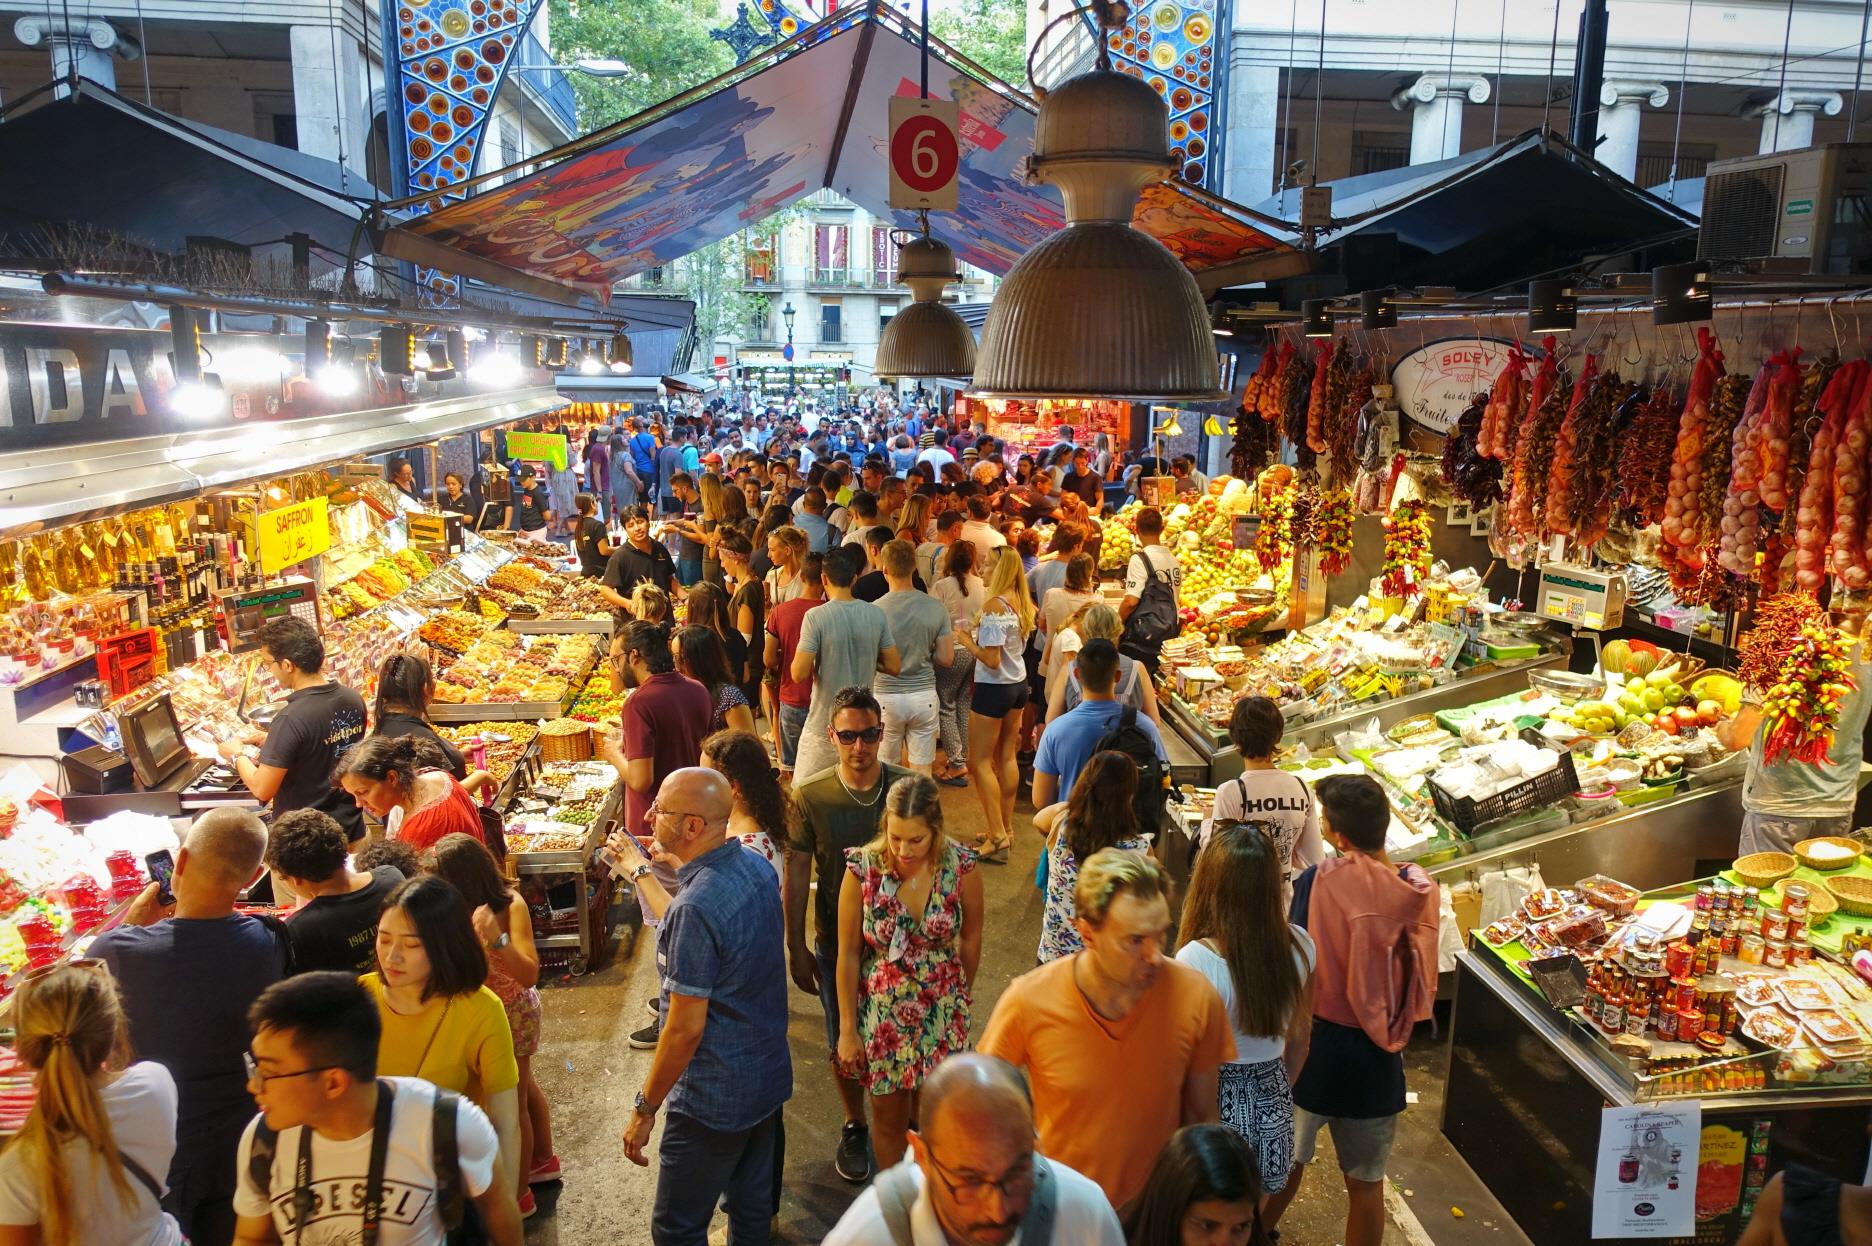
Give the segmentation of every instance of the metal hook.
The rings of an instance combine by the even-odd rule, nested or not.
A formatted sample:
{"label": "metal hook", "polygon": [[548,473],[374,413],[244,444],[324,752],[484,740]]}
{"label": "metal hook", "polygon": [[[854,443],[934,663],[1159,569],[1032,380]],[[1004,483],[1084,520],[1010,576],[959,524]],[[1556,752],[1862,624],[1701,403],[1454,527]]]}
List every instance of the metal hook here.
{"label": "metal hook", "polygon": [[1838,325],[1834,312],[1834,307],[1840,295],[1836,295],[1827,301],[1826,308],[1828,318],[1834,341],[1834,351],[1837,358],[1842,352],[1842,347]]}

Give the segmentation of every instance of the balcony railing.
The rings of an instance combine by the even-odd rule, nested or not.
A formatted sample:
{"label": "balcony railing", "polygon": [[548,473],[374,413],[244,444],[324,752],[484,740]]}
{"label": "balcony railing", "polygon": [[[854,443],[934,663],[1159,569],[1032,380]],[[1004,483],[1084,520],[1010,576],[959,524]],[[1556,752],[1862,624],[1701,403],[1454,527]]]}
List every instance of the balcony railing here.
{"label": "balcony railing", "polygon": [[529,87],[567,133],[578,134],[576,95],[569,77],[535,36],[529,32],[521,40],[513,60],[516,79]]}
{"label": "balcony railing", "polygon": [[889,288],[899,284],[897,272],[893,269],[874,268],[871,273],[871,285],[880,288]]}
{"label": "balcony railing", "polygon": [[863,286],[863,274],[856,270],[841,266],[816,266],[809,270],[809,284],[814,287],[835,287],[840,288],[859,287]]}

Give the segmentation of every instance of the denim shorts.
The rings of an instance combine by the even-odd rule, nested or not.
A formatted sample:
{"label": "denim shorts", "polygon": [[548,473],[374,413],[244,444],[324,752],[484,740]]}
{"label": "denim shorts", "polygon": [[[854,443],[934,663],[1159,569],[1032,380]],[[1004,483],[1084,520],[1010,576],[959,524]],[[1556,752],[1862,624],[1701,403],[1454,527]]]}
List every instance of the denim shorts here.
{"label": "denim shorts", "polygon": [[1030,690],[1026,681],[1013,684],[990,683],[984,682],[977,676],[971,697],[970,707],[971,713],[1000,720],[1011,713],[1019,713],[1029,700]]}
{"label": "denim shorts", "polygon": [[1310,1163],[1315,1155],[1317,1136],[1322,1127],[1329,1127],[1342,1173],[1353,1180],[1372,1182],[1382,1181],[1395,1138],[1398,1118],[1394,1115],[1366,1118],[1322,1117],[1296,1106],[1294,1110],[1294,1163],[1302,1165]]}
{"label": "denim shorts", "polygon": [[840,1014],[836,981],[837,961],[836,951],[827,949],[815,944],[814,957],[818,967],[820,987],[819,994],[825,1021],[828,1050],[836,1055],[840,1030]]}

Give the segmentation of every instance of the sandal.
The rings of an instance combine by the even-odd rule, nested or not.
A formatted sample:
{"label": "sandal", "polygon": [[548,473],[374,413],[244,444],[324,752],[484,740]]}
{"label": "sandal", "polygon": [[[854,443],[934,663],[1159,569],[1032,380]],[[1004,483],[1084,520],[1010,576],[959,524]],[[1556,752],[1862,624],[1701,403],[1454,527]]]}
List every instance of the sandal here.
{"label": "sandal", "polygon": [[993,840],[978,838],[972,846],[979,863],[1003,865],[1008,863],[1012,842],[1012,835]]}
{"label": "sandal", "polygon": [[965,788],[969,786],[970,780],[967,771],[964,769],[956,773],[944,775],[936,780],[939,784],[955,788]]}

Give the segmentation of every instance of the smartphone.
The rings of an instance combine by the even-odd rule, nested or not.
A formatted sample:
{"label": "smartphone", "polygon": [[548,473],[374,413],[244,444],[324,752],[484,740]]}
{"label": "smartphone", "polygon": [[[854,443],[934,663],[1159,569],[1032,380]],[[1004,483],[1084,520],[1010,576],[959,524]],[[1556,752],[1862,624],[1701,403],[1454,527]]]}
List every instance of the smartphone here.
{"label": "smartphone", "polygon": [[151,878],[159,887],[159,902],[165,906],[175,903],[175,898],[170,885],[174,869],[174,860],[172,854],[166,849],[145,855],[145,862]]}

